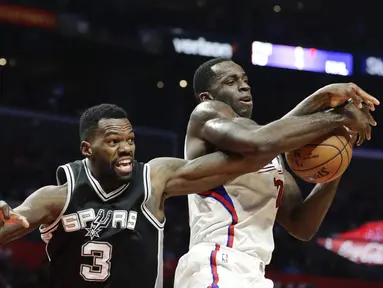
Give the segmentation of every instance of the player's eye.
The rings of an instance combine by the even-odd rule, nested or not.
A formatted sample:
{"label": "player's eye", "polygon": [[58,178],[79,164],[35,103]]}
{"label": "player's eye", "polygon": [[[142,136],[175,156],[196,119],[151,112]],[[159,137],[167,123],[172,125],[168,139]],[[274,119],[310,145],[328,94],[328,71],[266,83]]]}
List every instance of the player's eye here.
{"label": "player's eye", "polygon": [[118,144],[118,140],[116,139],[110,139],[107,141],[108,145],[113,146],[117,144]]}

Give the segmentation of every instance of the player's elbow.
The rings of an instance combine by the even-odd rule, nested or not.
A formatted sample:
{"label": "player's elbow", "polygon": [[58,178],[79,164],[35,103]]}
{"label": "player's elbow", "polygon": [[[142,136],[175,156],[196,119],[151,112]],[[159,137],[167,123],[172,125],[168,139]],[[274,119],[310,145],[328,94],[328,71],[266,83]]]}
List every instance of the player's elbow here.
{"label": "player's elbow", "polygon": [[294,237],[301,241],[307,242],[312,240],[316,233],[302,233]]}
{"label": "player's elbow", "polygon": [[311,225],[311,223],[307,223],[306,221],[302,221],[300,217],[298,217],[300,218],[294,217],[298,215],[290,214],[289,215],[283,214],[278,214],[278,220],[281,225],[285,228],[290,235],[297,239],[301,241],[309,241],[313,239],[317,232],[317,227]]}
{"label": "player's elbow", "polygon": [[307,242],[312,240],[316,234],[317,231],[315,230],[307,229],[307,227],[302,227],[304,228],[298,227],[300,228],[290,229],[288,231],[293,237],[301,241]]}

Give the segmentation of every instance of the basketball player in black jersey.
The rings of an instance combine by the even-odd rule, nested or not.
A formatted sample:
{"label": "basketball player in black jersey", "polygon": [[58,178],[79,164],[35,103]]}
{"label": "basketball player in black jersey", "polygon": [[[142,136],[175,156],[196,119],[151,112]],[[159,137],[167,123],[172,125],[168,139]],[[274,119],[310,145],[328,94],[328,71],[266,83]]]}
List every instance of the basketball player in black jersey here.
{"label": "basketball player in black jersey", "polygon": [[48,186],[41,188],[32,194],[19,206],[13,210],[3,201],[0,205],[0,245],[20,237],[40,226],[42,238],[47,244],[47,252],[50,262],[50,287],[106,287],[147,288],[162,287],[162,236],[165,219],[164,214],[164,200],[168,197],[206,190],[217,186],[239,175],[253,170],[255,165],[265,165],[256,160],[245,160],[240,156],[231,156],[218,152],[190,161],[174,158],[157,158],[145,164],[134,160],[135,146],[133,128],[124,110],[114,105],[104,104],[87,109],[83,114],[80,121],[81,152],[85,159],[60,166],[57,170],[57,186]]}

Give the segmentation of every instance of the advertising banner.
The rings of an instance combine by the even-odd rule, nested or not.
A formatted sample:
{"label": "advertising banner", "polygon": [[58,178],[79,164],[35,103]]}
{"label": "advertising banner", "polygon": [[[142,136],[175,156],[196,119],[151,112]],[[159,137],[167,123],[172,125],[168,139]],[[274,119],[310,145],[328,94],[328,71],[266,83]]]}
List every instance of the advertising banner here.
{"label": "advertising banner", "polygon": [[288,274],[278,273],[270,272],[272,273],[267,273],[267,278],[274,280],[274,288],[339,288],[343,287],[352,288],[383,288],[383,283],[361,281],[352,279],[332,278],[314,276],[304,275],[292,275]]}
{"label": "advertising banner", "polygon": [[332,237],[322,238],[318,239],[318,244],[331,251],[353,262],[374,265],[383,265],[383,221],[377,221],[375,222],[370,222],[363,225],[358,228],[342,233],[337,234]]}
{"label": "advertising banner", "polygon": [[252,65],[265,66],[297,70],[307,71],[346,76],[352,75],[353,71],[353,56],[349,53],[327,51],[313,48],[305,48],[298,46],[297,47],[282,45],[278,45],[264,42],[254,41],[252,44]]}
{"label": "advertising banner", "polygon": [[39,28],[51,29],[55,28],[56,24],[56,15],[53,13],[48,11],[32,8],[16,5],[0,4],[0,22],[10,23],[11,24],[27,26]]}

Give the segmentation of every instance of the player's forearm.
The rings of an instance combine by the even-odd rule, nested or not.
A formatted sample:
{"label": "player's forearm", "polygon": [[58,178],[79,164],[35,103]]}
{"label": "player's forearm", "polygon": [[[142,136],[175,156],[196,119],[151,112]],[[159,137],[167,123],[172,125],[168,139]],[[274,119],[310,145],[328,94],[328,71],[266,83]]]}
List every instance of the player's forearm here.
{"label": "player's forearm", "polygon": [[20,238],[33,231],[33,229],[28,229],[24,228],[21,224],[6,224],[6,225],[0,228],[0,246],[17,239]]}
{"label": "player's forearm", "polygon": [[264,126],[260,126],[251,120],[242,118],[235,118],[231,120],[225,119],[219,119],[205,125],[203,133],[203,138],[214,145],[220,150],[249,155],[257,157],[262,157],[261,163],[266,159],[272,159],[278,154],[299,148],[312,141],[328,133],[343,124],[346,117],[340,114],[319,112],[314,114],[303,116],[292,116],[281,119]]}
{"label": "player's forearm", "polygon": [[328,102],[328,97],[324,97],[326,96],[322,94],[313,93],[313,94],[307,97],[301,102],[292,110],[286,114],[283,118],[289,117],[292,116],[300,116],[307,115],[323,110],[323,109],[329,101]]}
{"label": "player's forearm", "polygon": [[239,154],[228,155],[222,152],[215,152],[200,157],[190,161],[181,160],[177,161],[170,159],[167,163],[174,163],[180,167],[173,166],[169,179],[166,183],[164,190],[167,196],[174,196],[200,192],[208,190],[218,186],[226,182],[235,178],[237,176],[252,171],[253,163],[250,157],[245,157]]}
{"label": "player's forearm", "polygon": [[288,231],[292,234],[298,238],[305,241],[311,240],[315,235],[319,229],[332,203],[336,193],[339,184],[340,178],[335,180],[328,183],[317,184],[307,198],[303,201],[304,202],[292,211],[291,216],[291,221],[294,225],[290,227],[292,231]]}
{"label": "player's forearm", "polygon": [[249,134],[254,140],[258,149],[256,152],[268,155],[275,155],[297,149],[313,141],[319,137],[326,135],[343,124],[345,120],[345,116],[334,113],[329,113],[319,112],[310,115],[297,117],[293,116],[287,117],[271,123]]}

